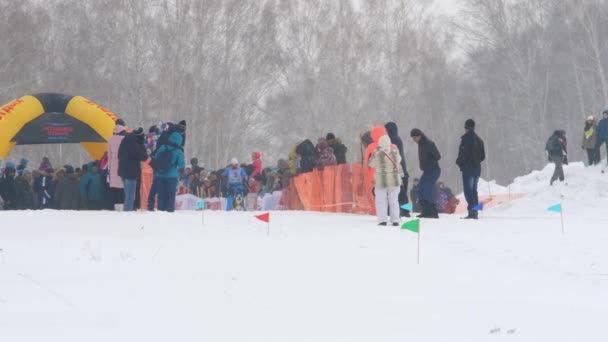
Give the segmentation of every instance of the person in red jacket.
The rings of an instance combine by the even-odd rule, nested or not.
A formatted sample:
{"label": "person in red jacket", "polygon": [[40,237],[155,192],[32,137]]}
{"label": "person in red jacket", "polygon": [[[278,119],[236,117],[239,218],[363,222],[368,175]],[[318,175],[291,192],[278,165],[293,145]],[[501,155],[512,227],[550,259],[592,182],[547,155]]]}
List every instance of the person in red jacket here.
{"label": "person in red jacket", "polygon": [[254,177],[262,172],[262,168],[261,153],[259,152],[254,152],[252,153],[253,167],[253,171],[251,175],[250,174],[250,178],[254,178]]}

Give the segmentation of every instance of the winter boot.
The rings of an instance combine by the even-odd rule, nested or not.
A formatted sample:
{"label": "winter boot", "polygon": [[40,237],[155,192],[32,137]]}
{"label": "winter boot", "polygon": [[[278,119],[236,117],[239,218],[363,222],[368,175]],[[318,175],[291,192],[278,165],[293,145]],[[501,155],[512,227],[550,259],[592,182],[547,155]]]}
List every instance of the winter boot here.
{"label": "winter boot", "polygon": [[387,226],[387,222],[381,222],[377,225],[380,226]]}
{"label": "winter boot", "polygon": [[471,210],[470,212],[469,210],[468,216],[464,217],[464,219],[472,219],[477,220],[478,218],[478,212],[476,211]]}
{"label": "winter boot", "polygon": [[429,211],[427,216],[426,217],[426,218],[430,218],[437,219],[439,218],[438,213],[436,206],[432,203],[431,203],[429,207]]}

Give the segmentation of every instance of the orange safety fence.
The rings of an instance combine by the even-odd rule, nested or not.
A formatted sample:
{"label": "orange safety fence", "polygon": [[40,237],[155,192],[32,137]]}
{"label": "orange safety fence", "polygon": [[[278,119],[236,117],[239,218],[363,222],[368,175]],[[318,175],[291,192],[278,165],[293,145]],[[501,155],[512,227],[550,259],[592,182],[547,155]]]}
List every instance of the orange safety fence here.
{"label": "orange safety fence", "polygon": [[290,183],[288,188],[284,189],[280,203],[283,209],[328,212],[336,213],[375,214],[374,200],[371,192],[372,184],[370,169],[359,164],[344,164],[326,167],[321,171],[315,171],[295,176]]}
{"label": "orange safety fence", "polygon": [[147,210],[148,197],[153,181],[153,170],[150,164],[151,159],[149,158],[148,160],[142,163],[141,181],[140,188],[141,210]]}

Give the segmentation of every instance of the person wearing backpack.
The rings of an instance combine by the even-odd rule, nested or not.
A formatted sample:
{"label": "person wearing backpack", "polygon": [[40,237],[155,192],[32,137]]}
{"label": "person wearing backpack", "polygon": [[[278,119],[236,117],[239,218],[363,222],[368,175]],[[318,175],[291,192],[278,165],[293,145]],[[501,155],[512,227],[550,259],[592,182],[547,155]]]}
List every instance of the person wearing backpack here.
{"label": "person wearing backpack", "polygon": [[137,182],[141,175],[141,163],[149,158],[148,157],[144,144],[144,138],[143,129],[140,127],[124,137],[121,142],[118,151],[118,175],[122,178],[125,196],[124,206],[123,211],[133,211],[135,202],[137,186]]}
{"label": "person wearing backpack", "polygon": [[565,135],[565,131],[561,130],[556,130],[548,140],[546,144],[546,150],[549,156],[549,160],[555,164],[555,169],[550,181],[551,186],[558,178],[562,182],[565,180],[563,168],[563,164],[568,164],[567,155],[567,141]]}
{"label": "person wearing backpack", "polygon": [[368,162],[368,166],[375,169],[374,177],[375,197],[376,212],[379,226],[386,226],[388,219],[387,214],[390,210],[390,219],[393,226],[398,226],[400,222],[399,194],[400,194],[403,176],[403,171],[401,165],[401,158],[399,150],[392,145],[388,134],[379,138],[377,150],[371,156]]}
{"label": "person wearing backpack", "polygon": [[222,175],[226,180],[227,188],[227,197],[234,197],[238,195],[245,196],[245,185],[248,180],[248,176],[245,170],[239,166],[237,158],[233,158],[230,163],[229,167],[225,169]]}
{"label": "person wearing backpack", "polygon": [[157,209],[160,211],[174,212],[178,181],[179,176],[178,169],[183,169],[185,166],[185,159],[182,147],[183,137],[179,132],[173,132],[169,137],[167,143],[160,144],[152,159],[151,165],[154,170],[154,182],[153,187],[155,187],[158,195],[158,205]]}

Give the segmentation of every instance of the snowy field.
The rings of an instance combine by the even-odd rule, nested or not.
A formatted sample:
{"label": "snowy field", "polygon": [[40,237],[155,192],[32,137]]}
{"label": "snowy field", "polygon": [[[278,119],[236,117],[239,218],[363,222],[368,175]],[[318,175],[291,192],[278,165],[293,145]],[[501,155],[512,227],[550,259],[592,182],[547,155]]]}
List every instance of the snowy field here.
{"label": "snowy field", "polygon": [[[269,236],[266,224],[252,218],[253,213],[205,212],[205,226],[201,212],[176,213],[42,212],[0,212],[0,341],[363,341],[608,341],[608,214],[608,175],[601,174],[599,168],[584,169],[580,163],[566,167],[567,185],[547,186],[552,167],[516,180],[511,191],[527,191],[528,197],[488,210],[477,223],[447,215],[438,220],[426,220],[421,223],[421,265],[416,265],[416,234],[393,227],[377,227],[374,217],[296,212],[273,212]],[[546,212],[546,207],[560,202],[563,195],[566,234],[562,235],[559,214]]]}

